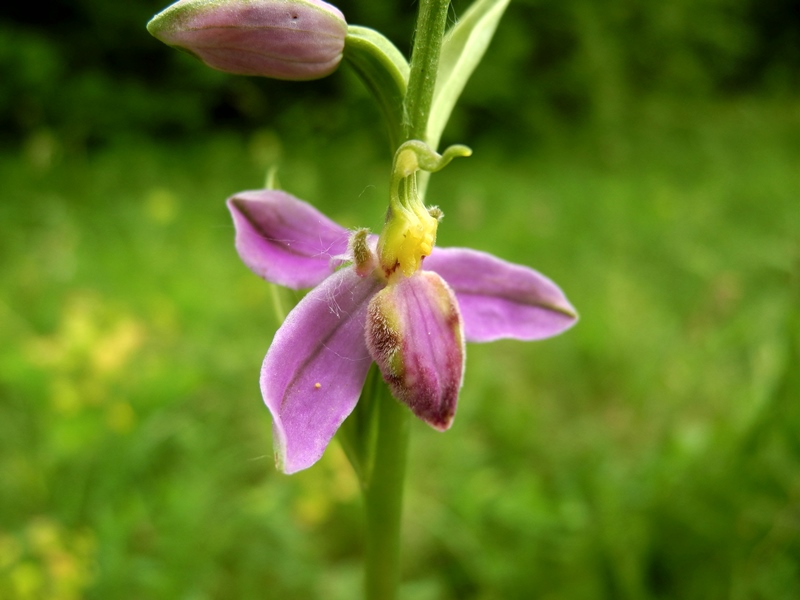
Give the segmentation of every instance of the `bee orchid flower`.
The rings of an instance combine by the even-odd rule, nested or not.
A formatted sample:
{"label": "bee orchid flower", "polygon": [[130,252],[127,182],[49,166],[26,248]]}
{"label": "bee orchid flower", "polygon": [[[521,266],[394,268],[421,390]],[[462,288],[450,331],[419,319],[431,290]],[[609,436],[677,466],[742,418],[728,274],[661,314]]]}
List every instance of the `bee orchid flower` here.
{"label": "bee orchid flower", "polygon": [[[556,284],[536,271],[472,249],[434,247],[430,230],[411,220],[419,235],[416,254],[392,242],[393,236],[408,242],[410,230],[399,236],[396,226],[379,239],[365,230],[349,232],[306,203],[280,190],[260,190],[239,193],[226,201],[236,227],[236,248],[245,265],[265,280],[294,289],[313,287],[280,326],[266,355],[261,372],[261,392],[273,418],[276,463],[286,474],[302,470],[317,462],[337,430],[356,405],[372,361],[377,363],[395,398],[407,405],[415,415],[440,431],[451,427],[464,372],[465,342],[486,342],[503,338],[538,340],[559,334],[576,323],[576,311]],[[412,217],[394,213],[404,223]]]}

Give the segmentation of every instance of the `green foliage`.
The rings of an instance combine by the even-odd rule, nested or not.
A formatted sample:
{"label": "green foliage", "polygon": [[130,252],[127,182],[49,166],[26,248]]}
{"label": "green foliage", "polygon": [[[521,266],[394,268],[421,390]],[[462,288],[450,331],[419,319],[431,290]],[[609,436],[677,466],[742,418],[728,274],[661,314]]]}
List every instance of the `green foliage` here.
{"label": "green foliage", "polygon": [[[674,0],[670,2],[519,0],[512,2],[488,51],[488,57],[467,87],[451,135],[464,137],[501,128],[512,134],[545,135],[557,124],[620,126],[641,96],[703,97],[761,88],[777,93],[797,90],[800,67],[800,17],[788,0],[766,3],[755,0]],[[157,42],[144,30],[145,23],[169,2],[165,0],[129,0],[121,4],[99,0],[54,0],[51,4],[15,3],[0,18],[0,70],[4,76],[0,95],[0,128],[14,138],[47,128],[79,146],[131,131],[173,136],[219,127],[274,126],[291,104],[317,108],[321,96],[356,101],[363,93],[359,85],[342,72],[322,81],[291,85],[254,78],[239,78],[213,72],[195,60]],[[378,29],[409,57],[416,4],[412,2],[362,2],[343,0],[337,3],[351,23]],[[466,13],[470,4],[467,0],[454,0],[450,21]],[[359,126],[373,126],[378,113],[367,110]]]}
{"label": "green foliage", "polygon": [[[437,240],[443,245],[470,245],[539,268],[562,285],[583,319],[564,337],[536,344],[472,345],[456,426],[444,436],[414,423],[405,533],[404,596],[410,600],[516,598],[572,600],[753,598],[776,600],[800,596],[798,525],[800,398],[800,223],[796,206],[800,122],[792,105],[762,100],[719,101],[733,92],[756,89],[774,95],[797,88],[799,19],[789,3],[711,0],[659,3],[519,0],[511,4],[484,62],[468,85],[444,141],[468,142],[476,154],[433,178],[428,198],[446,212]],[[237,190],[261,186],[264,170],[282,161],[281,183],[347,225],[379,227],[388,193],[389,158],[372,131],[379,116],[346,68],[325,81],[293,85],[217,73],[151,39],[143,26],[165,1],[61,0],[50,5],[14,3],[0,20],[0,125],[10,141],[0,158],[0,472],[0,597],[15,600],[42,598],[282,598],[353,599],[358,588],[361,545],[357,481],[337,444],[315,468],[287,479],[272,469],[269,417],[259,398],[257,371],[283,309],[295,300],[254,277],[236,259],[223,199]],[[338,2],[351,22],[377,28],[407,54],[415,3]],[[469,3],[456,1],[451,16],[463,15]],[[147,135],[185,140],[153,143]],[[190,146],[187,133],[205,139]],[[248,134],[219,133],[220,126]]]}
{"label": "green foliage", "polygon": [[[441,245],[470,245],[537,268],[560,283],[583,317],[574,331],[537,344],[469,345],[465,384],[454,428],[443,435],[414,422],[406,512],[403,595],[407,600],[517,598],[572,600],[755,598],[779,600],[800,595],[797,495],[800,488],[799,315],[798,120],[793,106],[750,101],[675,108],[662,104],[643,105],[625,136],[600,129],[554,138],[543,152],[510,153],[507,137],[488,137],[474,145],[475,155],[433,177],[428,197],[446,212],[437,238]],[[281,183],[349,227],[381,224],[390,166],[381,143],[348,128],[347,110],[328,126],[295,112],[278,128],[245,136],[217,135],[195,146],[128,142],[85,155],[66,154],[59,138],[37,135],[22,152],[0,154],[0,176],[6,189],[0,211],[0,598],[120,598],[353,599],[360,584],[361,523],[357,480],[336,443],[316,467],[292,477],[280,476],[272,467],[269,416],[258,394],[258,368],[277,324],[271,287],[242,267],[232,247],[233,230],[222,200],[233,192],[262,185],[264,169],[282,156]]]}

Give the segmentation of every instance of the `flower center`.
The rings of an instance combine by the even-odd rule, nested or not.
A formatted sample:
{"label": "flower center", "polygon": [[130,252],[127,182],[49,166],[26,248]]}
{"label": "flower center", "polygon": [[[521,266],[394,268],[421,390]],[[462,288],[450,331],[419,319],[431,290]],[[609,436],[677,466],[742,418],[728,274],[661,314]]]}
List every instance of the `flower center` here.
{"label": "flower center", "polygon": [[[419,199],[416,200],[390,204],[387,220],[379,238],[378,251],[380,264],[387,278],[399,272],[408,277],[420,268],[423,258],[430,255],[435,244],[438,223],[438,219],[433,216]],[[402,186],[407,189],[416,188],[416,176],[409,176]],[[417,194],[415,190],[409,196]]]}
{"label": "flower center", "polygon": [[378,241],[378,252],[380,265],[387,280],[399,276],[411,277],[421,266],[423,259],[431,253],[435,243],[438,224],[443,213],[436,207],[426,208],[417,189],[416,172],[422,170],[433,172],[439,171],[456,156],[470,156],[471,150],[464,146],[451,146],[441,156],[419,140],[411,140],[400,146],[395,155],[392,175],[390,201],[385,224]]}

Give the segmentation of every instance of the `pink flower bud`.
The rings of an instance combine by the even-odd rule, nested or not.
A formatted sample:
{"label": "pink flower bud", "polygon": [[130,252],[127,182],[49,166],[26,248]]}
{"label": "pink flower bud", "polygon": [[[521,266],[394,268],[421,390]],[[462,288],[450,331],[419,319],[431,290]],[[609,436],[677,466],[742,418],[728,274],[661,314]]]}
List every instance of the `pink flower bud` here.
{"label": "pink flower bud", "polygon": [[343,14],[335,7],[321,0],[180,0],[155,16],[147,25],[148,31],[155,37],[165,43],[193,54],[210,67],[234,74],[262,76],[287,80],[309,80],[325,77],[337,68],[342,56],[347,27]]}

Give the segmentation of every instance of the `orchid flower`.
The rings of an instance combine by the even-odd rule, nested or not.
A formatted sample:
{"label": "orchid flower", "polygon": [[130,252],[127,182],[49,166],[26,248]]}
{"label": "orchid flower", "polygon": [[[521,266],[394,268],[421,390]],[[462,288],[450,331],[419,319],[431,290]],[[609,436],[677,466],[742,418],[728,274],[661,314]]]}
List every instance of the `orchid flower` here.
{"label": "orchid flower", "polygon": [[317,462],[340,425],[356,406],[371,363],[375,361],[395,397],[407,405],[414,414],[438,430],[447,430],[452,423],[463,376],[466,342],[484,342],[505,338],[537,340],[556,335],[575,324],[577,313],[556,284],[539,272],[472,249],[433,247],[439,212],[397,202],[399,197],[414,198],[412,172],[432,165],[420,164],[418,149],[400,149],[395,162],[396,178],[389,218],[380,239],[363,229],[353,233],[333,222],[310,205],[280,190],[261,190],[238,193],[226,201],[236,227],[236,248],[245,265],[268,281],[294,289],[314,287],[289,314],[274,337],[261,369],[261,392],[273,418],[276,463],[286,474],[302,470]]}

